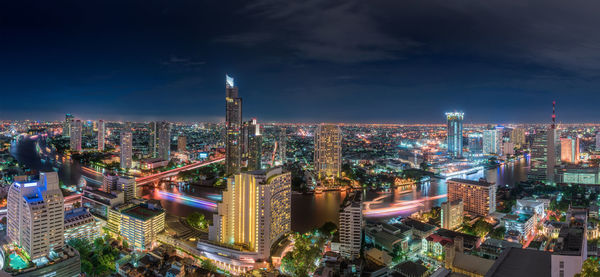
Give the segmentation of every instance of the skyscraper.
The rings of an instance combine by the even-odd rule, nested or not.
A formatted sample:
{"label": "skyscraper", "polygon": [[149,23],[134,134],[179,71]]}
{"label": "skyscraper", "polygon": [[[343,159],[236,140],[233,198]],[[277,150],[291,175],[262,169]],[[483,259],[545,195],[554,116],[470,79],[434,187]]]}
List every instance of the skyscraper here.
{"label": "skyscraper", "polygon": [[285,127],[281,127],[279,135],[278,146],[279,144],[279,156],[281,163],[281,164],[285,164],[287,161],[287,156],[286,158],[287,150],[287,136],[286,132],[287,132]]}
{"label": "skyscraper", "polygon": [[132,166],[132,133],[128,131],[125,131],[121,133],[120,151],[120,158],[121,168],[131,168]]}
{"label": "skyscraper", "polygon": [[260,126],[255,118],[250,121],[244,122],[243,126],[242,137],[242,153],[243,158],[246,162],[247,170],[251,171],[261,169],[262,149],[262,136],[260,132]]}
{"label": "skyscraper", "polygon": [[103,120],[98,120],[97,127],[98,132],[97,136],[98,142],[98,151],[104,151],[105,145],[105,124]]}
{"label": "skyscraper", "polygon": [[463,145],[463,128],[462,124],[464,113],[458,112],[450,112],[446,113],[447,121],[447,146],[449,156],[454,158],[458,158],[462,157]]}
{"label": "skyscraper", "polygon": [[560,131],[556,128],[555,103],[554,101],[553,103],[552,124],[547,128],[536,130],[531,148],[531,169],[528,175],[528,178],[540,181],[551,183],[555,183],[555,168],[557,163],[559,162],[557,153],[560,153],[558,148],[560,144]]}
{"label": "skyscraper", "polygon": [[495,128],[495,129],[484,130],[483,133],[483,153],[486,154],[491,154],[502,155],[502,133],[499,129]]}
{"label": "skyscraper", "polygon": [[226,162],[225,173],[229,176],[240,172],[241,162],[241,139],[242,117],[242,98],[239,97],[237,88],[234,83],[234,79],[226,74],[226,131],[225,129],[226,143],[225,147],[226,149]]}
{"label": "skyscraper", "polygon": [[522,128],[514,128],[510,133],[510,140],[517,148],[521,148],[526,145],[525,130]]}
{"label": "skyscraper", "polygon": [[156,158],[157,156],[157,126],[156,122],[152,121],[154,122],[149,122],[148,126],[149,132],[149,140],[148,138],[149,143],[148,147],[149,157]]}
{"label": "skyscraper", "polygon": [[71,122],[70,139],[70,147],[71,151],[81,151],[82,149],[82,124],[81,120],[77,119],[78,120],[74,120]]}
{"label": "skyscraper", "polygon": [[595,142],[595,149],[596,151],[600,151],[600,132],[598,132],[596,133]]}
{"label": "skyscraper", "polygon": [[342,204],[340,209],[339,220],[340,253],[344,258],[354,259],[359,257],[362,243],[363,221],[363,215],[362,211],[363,207],[362,198],[362,194],[359,190],[352,194],[348,195]]}
{"label": "skyscraper", "polygon": [[579,157],[579,139],[578,137],[572,138],[568,137],[570,138],[562,138],[560,139],[561,145],[560,149],[561,151],[561,162],[570,163],[579,163],[580,158]]}
{"label": "skyscraper", "polygon": [[171,127],[169,122],[166,122],[156,122],[157,134],[157,140],[156,145],[157,153],[157,157],[163,160],[170,160],[171,134]]}
{"label": "skyscraper", "polygon": [[65,117],[65,121],[63,127],[63,131],[62,135],[65,136],[69,137],[70,135],[71,128],[71,124],[74,118],[75,117],[71,114],[66,114]]}
{"label": "skyscraper", "polygon": [[315,171],[317,172],[319,178],[340,177],[342,160],[341,153],[342,135],[341,130],[338,126],[329,124],[320,124],[315,131],[314,156]]}
{"label": "skyscraper", "polygon": [[483,135],[480,133],[471,133],[469,134],[468,135],[468,148],[470,153],[473,154],[481,154],[483,151]]}
{"label": "skyscraper", "polygon": [[[228,179],[227,190],[223,192],[223,200],[218,205],[218,213],[213,216],[213,223],[209,228],[209,240],[221,243],[227,246],[225,248],[202,242],[198,243],[198,248],[210,257],[216,253],[225,253],[237,249],[241,246],[242,251],[255,260],[268,258],[273,244],[280,238],[291,230],[291,176],[289,172],[283,172],[281,166],[267,170],[260,170],[239,173]],[[236,255],[214,255],[222,262],[219,266],[230,265],[231,270],[237,273],[246,270],[239,260],[241,256],[238,251]]]}
{"label": "skyscraper", "polygon": [[177,140],[177,151],[180,152],[186,152],[187,150],[187,140],[186,136],[180,135]]}
{"label": "skyscraper", "polygon": [[24,249],[33,261],[34,260],[48,255],[51,250],[56,250],[64,248],[64,201],[62,193],[59,187],[59,180],[56,172],[48,172],[44,173],[40,173],[40,180],[36,182],[14,182],[9,189],[7,200],[7,234],[10,241],[15,243]]}

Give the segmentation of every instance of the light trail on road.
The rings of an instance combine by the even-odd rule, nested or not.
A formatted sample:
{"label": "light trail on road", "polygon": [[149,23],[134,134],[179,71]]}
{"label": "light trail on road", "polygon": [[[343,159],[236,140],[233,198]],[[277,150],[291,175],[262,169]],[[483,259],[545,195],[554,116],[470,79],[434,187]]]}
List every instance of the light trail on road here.
{"label": "light trail on road", "polygon": [[384,199],[392,195],[385,195],[375,198],[374,200],[365,202],[363,214],[368,217],[374,217],[393,216],[399,213],[422,207],[424,206],[423,202],[435,200],[447,197],[447,194],[444,194],[431,197],[427,197],[415,200],[401,201],[394,203],[390,204],[390,206],[381,208],[371,208],[371,204],[381,204],[383,199]]}

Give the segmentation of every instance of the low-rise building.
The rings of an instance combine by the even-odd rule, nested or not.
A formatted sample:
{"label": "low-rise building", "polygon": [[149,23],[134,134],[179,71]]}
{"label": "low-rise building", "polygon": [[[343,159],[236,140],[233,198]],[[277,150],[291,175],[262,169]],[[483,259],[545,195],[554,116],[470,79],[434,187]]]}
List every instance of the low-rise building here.
{"label": "low-rise building", "polygon": [[413,236],[418,239],[421,240],[419,239],[425,238],[434,233],[437,227],[433,225],[426,223],[411,218],[407,218],[402,220],[402,224],[403,224],[411,228],[413,232]]}
{"label": "low-rise building", "polygon": [[405,225],[396,223],[396,224],[379,223],[381,224],[369,225],[366,228],[366,232],[365,239],[367,243],[372,243],[375,247],[383,250],[391,254],[394,254],[396,250],[400,249],[403,251],[409,251],[409,242],[413,233],[411,228]]}
{"label": "low-rise building", "polygon": [[497,259],[505,249],[512,247],[521,248],[524,246],[519,243],[502,240],[490,238],[484,241],[480,246],[480,251],[481,255],[485,258],[492,259]]}
{"label": "low-rise building", "polygon": [[530,236],[534,230],[535,225],[537,216],[535,214],[521,213],[516,214],[509,214],[504,216],[502,220],[506,229],[508,236],[515,240],[520,241],[526,240]]}
{"label": "low-rise building", "polygon": [[108,223],[109,229],[126,239],[131,246],[138,249],[147,249],[150,244],[156,239],[157,234],[163,231],[165,227],[165,210],[156,205],[147,203],[136,204],[126,207],[122,207],[111,209],[111,215]]}
{"label": "low-rise building", "polygon": [[81,207],[67,211],[65,211],[64,216],[64,236],[65,242],[75,238],[88,240],[89,241],[93,241],[101,235],[101,225],[85,207]]}

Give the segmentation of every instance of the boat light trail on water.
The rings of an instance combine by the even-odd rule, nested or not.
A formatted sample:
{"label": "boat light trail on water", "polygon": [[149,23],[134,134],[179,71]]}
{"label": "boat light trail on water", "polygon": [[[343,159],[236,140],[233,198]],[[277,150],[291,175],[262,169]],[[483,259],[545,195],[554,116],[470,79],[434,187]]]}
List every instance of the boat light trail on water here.
{"label": "boat light trail on water", "polygon": [[217,207],[216,203],[209,200],[178,194],[158,190],[158,194],[164,199],[180,203],[186,205],[199,208],[213,210]]}
{"label": "boat light trail on water", "polygon": [[401,201],[394,203],[390,204],[390,206],[381,208],[371,208],[371,204],[381,204],[383,199],[391,195],[385,195],[378,197],[371,201],[365,202],[365,206],[363,214],[368,217],[373,217],[394,216],[399,213],[415,209],[424,206],[424,201],[430,201],[447,197],[447,194],[444,194],[431,197],[427,197],[419,199],[406,201]]}

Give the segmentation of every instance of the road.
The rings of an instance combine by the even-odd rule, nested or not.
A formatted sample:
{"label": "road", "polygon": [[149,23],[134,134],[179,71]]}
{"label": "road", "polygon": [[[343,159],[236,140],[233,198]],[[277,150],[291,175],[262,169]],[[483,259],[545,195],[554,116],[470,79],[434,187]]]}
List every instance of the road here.
{"label": "road", "polygon": [[179,172],[196,169],[201,167],[220,162],[224,161],[226,159],[223,157],[217,158],[212,160],[199,162],[194,163],[177,168],[147,176],[141,177],[136,179],[136,184],[139,186],[166,178],[176,176]]}

